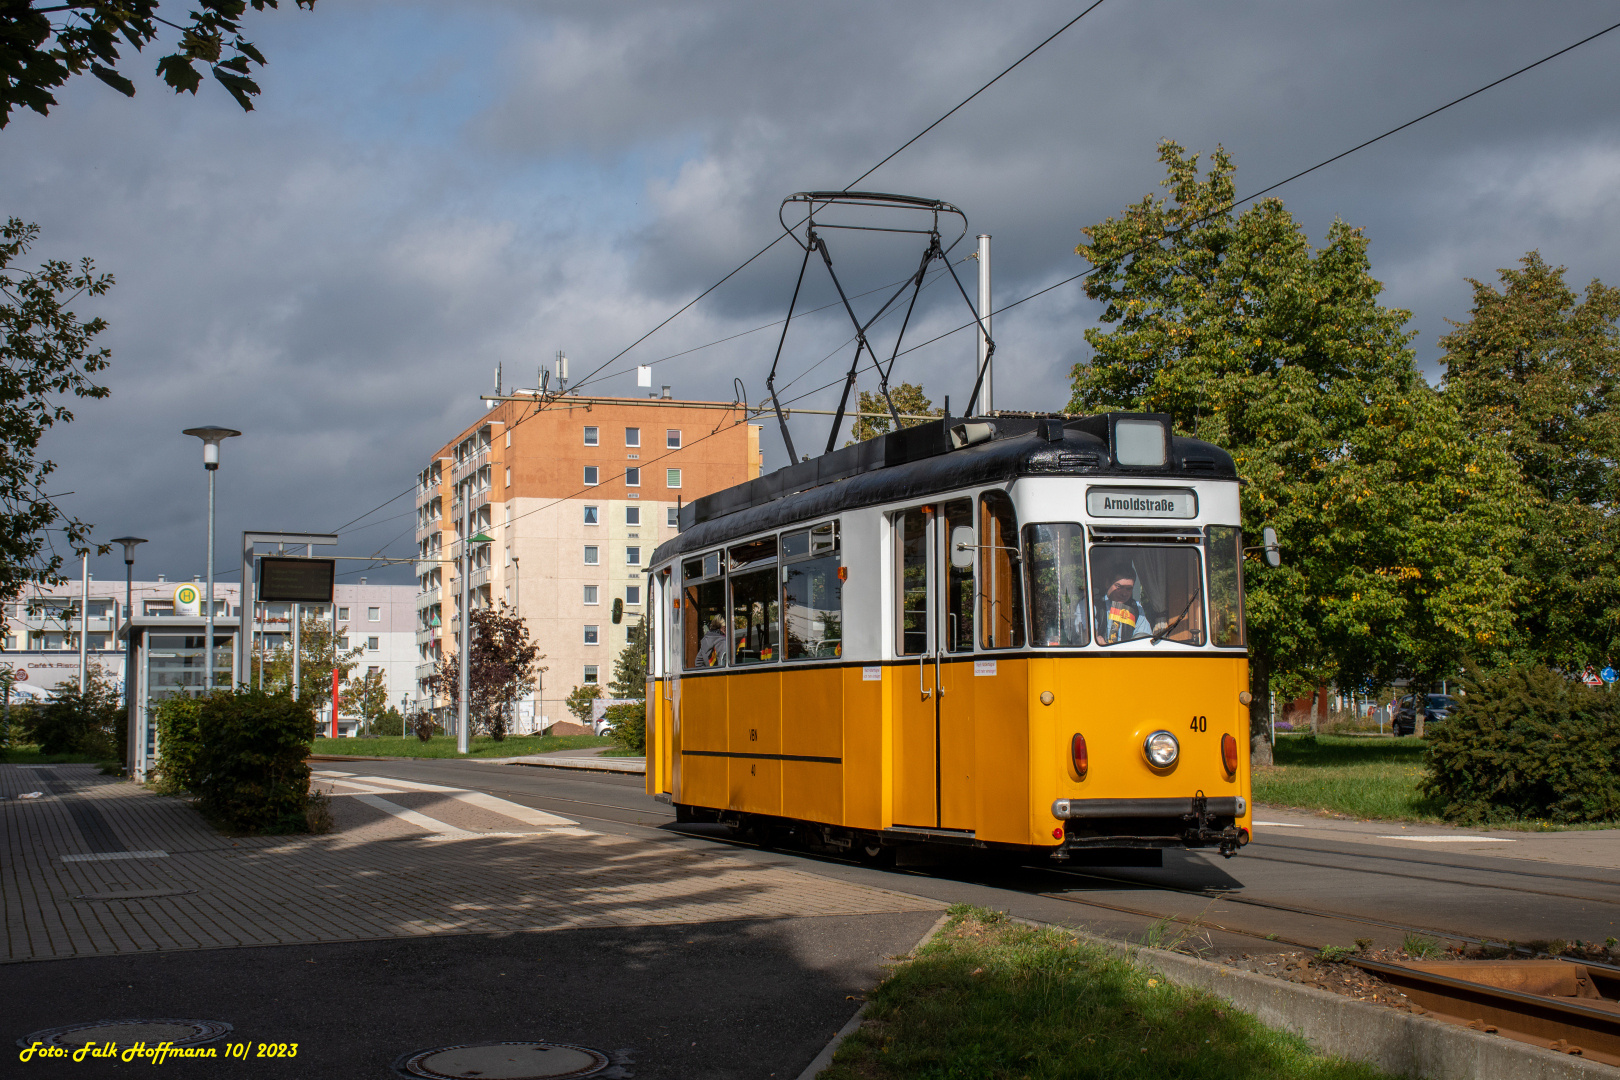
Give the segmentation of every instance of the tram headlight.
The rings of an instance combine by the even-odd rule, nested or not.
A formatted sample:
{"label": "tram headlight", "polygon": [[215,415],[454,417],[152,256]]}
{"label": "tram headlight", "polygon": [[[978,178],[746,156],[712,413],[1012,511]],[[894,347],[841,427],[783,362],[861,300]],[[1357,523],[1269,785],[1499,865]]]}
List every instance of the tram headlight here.
{"label": "tram headlight", "polygon": [[1168,768],[1176,763],[1179,753],[1179,745],[1175,736],[1168,731],[1160,730],[1152,733],[1144,740],[1144,752],[1150,763],[1157,768]]}

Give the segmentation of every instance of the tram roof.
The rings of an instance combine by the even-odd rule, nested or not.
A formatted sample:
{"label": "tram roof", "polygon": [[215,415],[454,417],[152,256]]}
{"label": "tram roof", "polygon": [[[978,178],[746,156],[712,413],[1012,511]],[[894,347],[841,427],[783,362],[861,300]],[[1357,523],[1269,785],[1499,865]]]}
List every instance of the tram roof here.
{"label": "tram roof", "polygon": [[[1106,479],[1238,479],[1231,456],[1211,443],[1173,435],[1169,417],[1161,414],[1111,413],[1079,417],[1008,416],[947,418],[885,434],[693,501],[680,509],[680,535],[657,547],[652,563],[742,536],[859,508],[907,500],[981,484],[1002,482],[1023,476],[1070,476]],[[1164,466],[1132,467],[1117,462],[1115,429],[1121,419],[1158,421],[1167,440]]]}

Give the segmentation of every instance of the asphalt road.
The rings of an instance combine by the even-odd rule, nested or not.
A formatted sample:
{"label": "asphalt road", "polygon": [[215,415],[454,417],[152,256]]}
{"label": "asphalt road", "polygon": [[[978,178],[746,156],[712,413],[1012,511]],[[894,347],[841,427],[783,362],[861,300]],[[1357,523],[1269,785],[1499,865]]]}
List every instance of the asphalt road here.
{"label": "asphalt road", "polygon": [[1411,932],[1459,941],[1600,941],[1620,935],[1620,870],[1544,864],[1447,850],[1419,851],[1406,847],[1289,836],[1285,831],[1260,829],[1256,841],[1228,861],[1212,851],[1167,852],[1162,869],[1006,868],[956,860],[880,872],[830,858],[783,850],[762,852],[740,843],[718,826],[674,826],[672,809],[644,795],[642,777],[454,761],[370,761],[343,766],[346,770],[470,788],[575,818],[590,828],[684,844],[727,844],[755,858],[789,863],[800,869],[951,902],[982,903],[1030,919],[1088,928],[1094,932],[1136,940],[1188,937],[1213,956],[1268,950],[1279,943],[1317,947],[1371,938],[1376,947],[1398,947]]}

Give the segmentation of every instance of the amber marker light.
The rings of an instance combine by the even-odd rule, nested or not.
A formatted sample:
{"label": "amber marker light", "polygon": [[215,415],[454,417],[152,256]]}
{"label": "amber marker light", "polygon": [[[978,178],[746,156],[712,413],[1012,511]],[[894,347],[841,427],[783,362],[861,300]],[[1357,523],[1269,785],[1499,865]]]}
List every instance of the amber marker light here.
{"label": "amber marker light", "polygon": [[1085,779],[1089,766],[1089,760],[1086,742],[1082,734],[1076,732],[1071,739],[1071,754],[1075,770],[1080,779]]}
{"label": "amber marker light", "polygon": [[1221,753],[1223,765],[1229,776],[1235,776],[1238,765],[1238,742],[1232,734],[1228,733],[1222,735],[1221,744]]}

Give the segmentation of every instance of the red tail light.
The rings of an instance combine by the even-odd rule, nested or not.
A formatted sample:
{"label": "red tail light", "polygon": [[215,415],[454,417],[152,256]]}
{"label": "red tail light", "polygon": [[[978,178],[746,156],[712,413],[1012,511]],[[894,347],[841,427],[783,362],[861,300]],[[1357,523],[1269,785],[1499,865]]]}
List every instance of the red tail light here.
{"label": "red tail light", "polygon": [[1222,736],[1221,745],[1221,751],[1224,768],[1229,775],[1235,775],[1238,767],[1238,743],[1234,736],[1228,733]]}
{"label": "red tail light", "polygon": [[1087,747],[1083,735],[1075,733],[1071,741],[1071,752],[1075,771],[1079,778],[1084,779],[1088,771],[1089,763]]}

